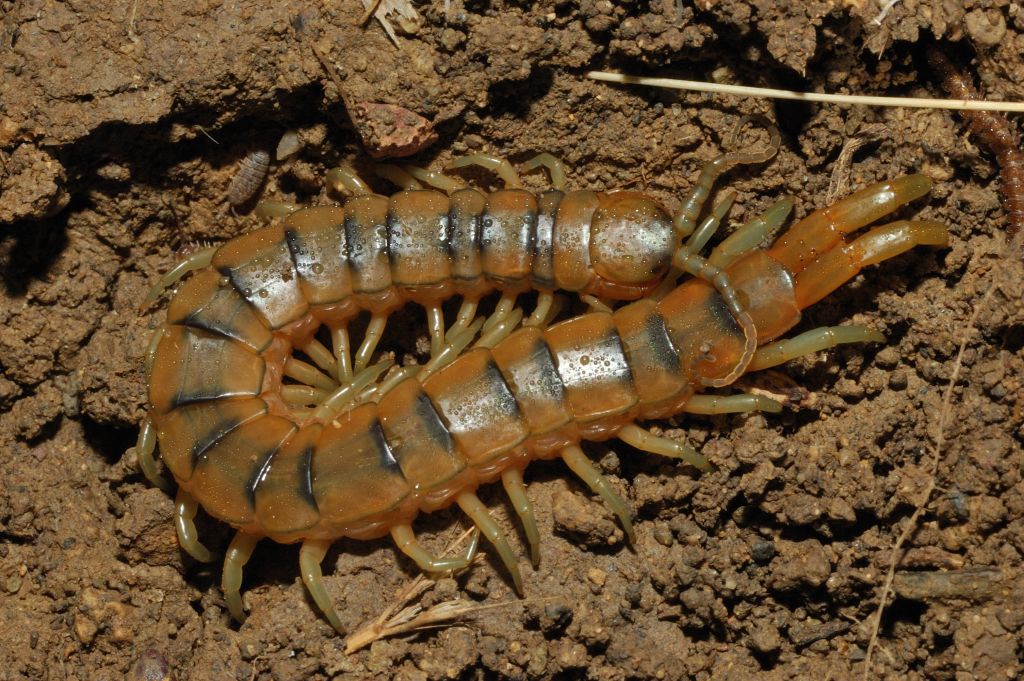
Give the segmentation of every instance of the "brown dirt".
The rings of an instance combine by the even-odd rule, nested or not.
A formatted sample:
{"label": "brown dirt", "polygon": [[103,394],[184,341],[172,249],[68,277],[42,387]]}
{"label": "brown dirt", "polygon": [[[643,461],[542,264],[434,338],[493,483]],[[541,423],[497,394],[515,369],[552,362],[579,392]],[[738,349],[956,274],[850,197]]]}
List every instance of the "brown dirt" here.
{"label": "brown dirt", "polygon": [[[446,20],[440,2],[420,7],[424,25],[394,48],[378,25],[354,26],[363,8],[353,0],[297,11],[292,2],[189,3],[4,0],[0,8],[0,271],[0,641],[0,679],[240,679],[342,678],[843,679],[859,676],[890,549],[928,481],[930,435],[966,320],[995,275],[1001,282],[968,345],[939,470],[938,490],[906,548],[875,656],[873,678],[990,679],[1019,677],[1024,639],[1021,565],[1024,548],[1024,267],[998,254],[1003,222],[994,167],[949,113],[790,105],[602,85],[582,77],[587,68],[604,68],[824,91],[939,96],[922,58],[924,46],[938,38],[960,64],[970,63],[988,97],[1020,100],[1024,94],[1024,11],[1007,1],[903,0],[877,25],[880,1],[860,0],[777,3],[760,0],[632,3],[556,0],[538,4],[454,2]],[[716,468],[699,479],[671,463],[616,445],[588,449],[635,509],[639,539],[631,551],[607,513],[559,464],[534,464],[527,473],[543,536],[543,563],[527,576],[527,598],[515,598],[505,573],[491,560],[439,585],[439,594],[495,605],[464,622],[344,655],[343,642],[314,612],[298,578],[296,548],[263,544],[245,573],[250,620],[241,628],[228,619],[219,590],[219,568],[194,564],[177,549],[171,522],[172,502],[138,475],[131,446],[145,406],[141,356],[162,311],[137,311],[145,289],[190,242],[227,239],[255,226],[254,216],[229,212],[224,193],[240,159],[255,148],[273,149],[285,128],[298,128],[308,144],[297,158],[273,168],[264,198],[323,202],[321,174],[341,159],[367,167],[349,108],[363,101],[401,106],[432,121],[440,139],[412,160],[432,169],[469,150],[488,150],[521,161],[538,151],[552,151],[570,163],[575,188],[641,187],[674,206],[703,161],[715,155],[740,114],[764,111],[784,127],[784,148],[767,168],[733,173],[727,182],[740,192],[734,223],[785,194],[796,195],[800,214],[822,204],[843,142],[868,125],[883,123],[889,135],[853,156],[852,187],[919,169],[938,181],[932,198],[908,212],[949,223],[954,238],[948,250],[921,249],[872,270],[810,311],[804,325],[868,323],[888,335],[889,346],[834,350],[783,367],[788,380],[815,398],[779,416],[680,419],[657,425],[701,448]],[[327,586],[349,628],[376,616],[415,571],[388,543],[341,541],[327,559]],[[459,523],[446,511],[420,521],[426,542],[438,547]],[[207,543],[223,551],[229,533],[210,521],[200,526]],[[506,524],[510,510],[495,488],[482,497]],[[336,69],[338,87],[325,73],[314,48]]]}

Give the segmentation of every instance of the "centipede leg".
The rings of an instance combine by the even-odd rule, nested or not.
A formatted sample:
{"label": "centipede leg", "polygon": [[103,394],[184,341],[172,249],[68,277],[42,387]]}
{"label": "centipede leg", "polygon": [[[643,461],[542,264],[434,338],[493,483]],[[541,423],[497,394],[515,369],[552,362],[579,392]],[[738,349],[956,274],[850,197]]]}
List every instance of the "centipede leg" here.
{"label": "centipede leg", "polygon": [[578,445],[571,445],[562,449],[560,453],[562,458],[573,472],[597,494],[601,497],[609,508],[619,519],[630,545],[635,543],[635,533],[632,523],[631,514],[625,502],[612,488],[605,477],[596,469]]}
{"label": "centipede leg", "polygon": [[289,202],[271,201],[259,201],[253,211],[253,215],[261,220],[268,221],[279,218],[283,218],[303,208],[303,205]]}
{"label": "centipede leg", "polygon": [[417,564],[424,572],[433,573],[448,572],[463,569],[471,563],[477,552],[479,540],[479,532],[474,531],[472,538],[464,555],[450,558],[438,558],[429,553],[418,541],[410,525],[406,524],[391,527],[391,535],[398,549]]}
{"label": "centipede leg", "polygon": [[144,309],[154,302],[164,291],[172,286],[190,272],[209,266],[218,247],[208,247],[196,251],[180,262],[158,279],[157,283],[150,288],[141,306]]}
{"label": "centipede leg", "polygon": [[634,424],[627,424],[616,433],[616,437],[631,446],[639,450],[671,458],[681,459],[700,470],[708,470],[710,467],[706,459],[690,446],[675,441],[665,437],[657,436],[643,428]]}
{"label": "centipede leg", "polygon": [[508,496],[523,525],[530,549],[531,559],[532,564],[536,567],[540,561],[540,536],[532,508],[522,476],[522,472],[515,468],[508,468],[502,474],[502,482]]}
{"label": "centipede leg", "polygon": [[398,166],[389,164],[378,164],[374,166],[374,173],[404,190],[419,190],[423,189],[423,185],[415,178],[404,169]]}
{"label": "centipede leg", "polygon": [[388,316],[375,314],[371,318],[370,322],[366,330],[363,341],[355,357],[354,368],[356,372],[360,371],[366,367],[382,336],[388,320]]}
{"label": "centipede leg", "polygon": [[456,497],[457,503],[493,546],[512,577],[515,589],[521,596],[523,592],[523,584],[517,561],[506,538],[479,498],[473,492],[464,492]]}
{"label": "centipede leg", "polygon": [[345,195],[360,196],[372,194],[372,190],[365,181],[360,178],[353,168],[346,166],[341,166],[329,170],[326,174],[326,180],[336,192]]}
{"label": "centipede leg", "polygon": [[440,172],[425,170],[427,169],[409,165],[404,165],[400,167],[410,175],[422,183],[448,193],[454,192],[458,190],[466,188],[466,183],[459,179],[444,174]]}
{"label": "centipede leg", "polygon": [[336,389],[338,385],[332,378],[321,371],[315,366],[294,357],[288,357],[285,361],[283,368],[284,375],[306,385],[315,387],[329,392]]}
{"label": "centipede leg", "polygon": [[516,308],[510,314],[506,316],[497,324],[483,332],[474,347],[481,347],[490,348],[506,338],[518,327],[524,314],[520,308]]}
{"label": "centipede leg", "polygon": [[261,538],[238,531],[234,536],[225,555],[224,565],[222,575],[222,590],[230,613],[234,619],[240,623],[245,623],[246,617],[240,591],[243,578],[243,569]]}
{"label": "centipede leg", "polygon": [[191,495],[182,488],[179,487],[176,498],[176,511],[175,520],[176,530],[180,546],[191,556],[199,562],[211,562],[214,558],[214,554],[207,549],[198,539],[198,534],[194,521],[196,515],[198,511],[198,505]]}
{"label": "centipede leg", "polygon": [[710,265],[724,269],[744,255],[757,247],[786,220],[794,205],[794,197],[785,197],[770,206],[765,212],[749,221],[736,230],[713,249],[707,260]]}
{"label": "centipede leg", "polygon": [[556,298],[553,292],[547,291],[541,291],[538,295],[536,306],[528,319],[523,322],[523,326],[541,326],[547,324],[551,316]]}
{"label": "centipede leg", "polygon": [[796,358],[825,350],[841,344],[872,342],[885,343],[885,337],[879,332],[859,325],[848,325],[832,327],[822,327],[810,330],[792,338],[779,340],[763,346],[757,350],[748,369],[754,371],[770,368]]}
{"label": "centipede leg", "polygon": [[329,541],[306,539],[300,549],[300,571],[305,585],[312,598],[332,627],[340,633],[344,633],[340,619],[332,604],[323,581],[321,565],[330,545]]}
{"label": "centipede leg", "polygon": [[333,378],[337,370],[337,361],[333,353],[316,339],[312,338],[306,344],[299,348],[303,352],[314,361],[317,366],[327,374]]}
{"label": "centipede leg", "polygon": [[693,395],[682,408],[683,413],[710,415],[757,412],[781,413],[783,407],[781,403],[765,396],[744,393],[740,394],[722,396],[716,395]]}
{"label": "centipede leg", "polygon": [[492,314],[488,317],[483,326],[483,332],[487,332],[496,325],[502,322],[511,312],[515,307],[517,294],[503,292],[501,297]]}
{"label": "centipede leg", "polygon": [[344,384],[350,382],[353,375],[350,342],[347,325],[343,325],[331,329],[333,351],[337,364],[336,376],[339,383]]}
{"label": "centipede leg", "polygon": [[443,348],[445,344],[445,323],[442,308],[438,305],[433,305],[425,308],[427,313],[428,326],[431,337],[431,357],[436,356]]}
{"label": "centipede leg", "polygon": [[521,179],[511,164],[507,159],[493,155],[479,153],[456,158],[446,167],[449,169],[466,167],[476,165],[495,172],[504,182],[507,189],[523,187]]}
{"label": "centipede leg", "polygon": [[567,183],[566,172],[564,164],[560,159],[549,153],[544,152],[534,157],[525,162],[522,166],[523,170],[529,172],[540,167],[545,167],[548,171],[553,188],[560,191],[564,191]]}
{"label": "centipede leg", "polygon": [[151,419],[148,415],[142,423],[136,445],[136,456],[138,460],[140,469],[149,482],[165,492],[170,493],[173,488],[169,481],[159,475],[155,455],[157,441],[156,432]]}
{"label": "centipede leg", "polygon": [[469,327],[475,317],[479,301],[478,299],[463,299],[456,316],[456,320],[446,333],[446,340],[450,342],[453,337],[457,336]]}
{"label": "centipede leg", "polygon": [[601,312],[611,314],[613,310],[609,303],[593,295],[586,294],[579,296],[581,302],[587,305],[590,313],[597,312]]}

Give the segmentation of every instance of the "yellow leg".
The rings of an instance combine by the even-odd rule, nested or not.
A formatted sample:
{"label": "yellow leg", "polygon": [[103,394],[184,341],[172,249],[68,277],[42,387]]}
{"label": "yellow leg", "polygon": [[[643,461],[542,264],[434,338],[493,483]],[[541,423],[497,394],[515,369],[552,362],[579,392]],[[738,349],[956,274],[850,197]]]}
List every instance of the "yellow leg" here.
{"label": "yellow leg", "polygon": [[198,511],[198,503],[184,489],[179,488],[176,499],[176,530],[180,546],[191,556],[199,562],[211,562],[215,556],[198,540],[198,533],[194,523],[194,519]]}
{"label": "yellow leg", "polygon": [[547,168],[553,188],[560,191],[564,191],[567,183],[565,167],[563,162],[552,154],[544,152],[525,162],[522,167],[527,172],[543,167]]}
{"label": "yellow leg", "polygon": [[419,190],[423,189],[423,185],[404,169],[398,166],[389,164],[378,164],[374,166],[374,172],[380,177],[392,183],[396,186],[404,190]]}
{"label": "yellow leg", "polygon": [[596,493],[601,497],[609,508],[619,519],[629,543],[635,544],[635,533],[632,522],[631,515],[625,502],[611,487],[607,480],[593,465],[578,445],[570,445],[561,450],[561,456],[572,471]]}
{"label": "yellow leg", "polygon": [[448,193],[463,189],[467,186],[462,180],[446,175],[440,172],[430,171],[419,167],[408,165],[404,165],[400,167],[411,176],[422,183]]}
{"label": "yellow leg", "polygon": [[518,564],[506,538],[488,512],[486,508],[474,493],[466,492],[459,495],[455,500],[493,546],[512,577],[516,592],[523,596],[523,583]]}
{"label": "yellow leg", "polygon": [[391,535],[397,547],[404,554],[413,560],[424,572],[433,573],[448,572],[463,569],[470,565],[477,552],[479,539],[479,532],[474,531],[473,536],[464,555],[450,558],[439,558],[429,553],[418,541],[410,525],[398,525],[391,528]]}
{"label": "yellow leg", "polygon": [[629,424],[619,430],[616,437],[631,446],[642,451],[672,458],[681,459],[700,470],[708,470],[710,467],[706,459],[690,446],[663,437],[657,436],[634,424]]}
{"label": "yellow leg", "polygon": [[340,633],[344,633],[342,624],[334,608],[323,581],[321,566],[323,560],[330,545],[329,541],[313,540],[305,540],[302,545],[300,551],[300,571],[307,589],[316,604],[334,629]]}
{"label": "yellow leg", "polygon": [[468,167],[475,165],[493,171],[505,182],[505,189],[522,188],[522,182],[518,174],[508,160],[502,157],[481,153],[456,158],[448,165],[448,169]]}
{"label": "yellow leg", "polygon": [[350,196],[357,196],[368,195],[373,193],[371,189],[358,175],[353,168],[346,166],[341,166],[329,170],[326,174],[326,182],[337,192],[343,195]]}
{"label": "yellow leg", "polygon": [[244,623],[246,619],[240,590],[243,578],[243,569],[261,538],[238,531],[233,538],[225,555],[224,565],[222,575],[222,589],[229,611],[234,619],[240,623]]}
{"label": "yellow leg", "polygon": [[530,549],[532,564],[536,567],[540,561],[540,537],[532,507],[527,494],[521,471],[517,469],[511,468],[505,470],[502,474],[502,483],[523,525]]}

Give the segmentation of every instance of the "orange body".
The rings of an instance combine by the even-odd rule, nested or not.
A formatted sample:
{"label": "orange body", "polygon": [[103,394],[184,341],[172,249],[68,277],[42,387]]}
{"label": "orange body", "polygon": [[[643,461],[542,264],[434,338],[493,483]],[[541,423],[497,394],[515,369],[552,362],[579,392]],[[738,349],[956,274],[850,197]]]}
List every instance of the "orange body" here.
{"label": "orange body", "polygon": [[[677,414],[705,380],[729,373],[743,350],[743,334],[717,290],[703,279],[686,280],[661,300],[643,299],[608,313],[590,313],[544,328],[521,328],[492,348],[471,349],[426,380],[406,379],[374,403],[361,404],[325,421],[296,418],[280,398],[283,362],[294,346],[301,346],[323,325],[341,324],[360,308],[418,296],[479,293],[486,280],[525,286],[542,279],[565,285],[560,263],[522,257],[523,241],[491,244],[473,264],[441,253],[446,241],[438,237],[433,249],[394,248],[389,268],[384,243],[395,244],[396,213],[412,231],[454,235],[465,205],[483,195],[463,191],[448,199],[434,192],[406,192],[389,201],[375,195],[341,208],[320,208],[299,212],[280,227],[267,227],[229,242],[216,253],[212,267],[197,273],[180,288],[169,307],[167,330],[157,349],[150,382],[151,411],[164,461],[176,479],[209,513],[248,533],[287,542],[308,538],[377,537],[394,524],[447,505],[459,493],[495,479],[507,468],[524,468],[532,459],[556,456],[565,445],[608,438],[629,422]],[[822,230],[819,223],[841,222],[847,216],[814,214],[797,225],[769,251],[755,250],[728,266],[727,273],[757,327],[759,344],[773,340],[797,323],[802,309],[858,270],[854,251],[841,245],[842,230]],[[532,196],[522,191],[499,192],[495,221],[532,215]],[[566,259],[586,257],[576,238],[585,230],[574,224],[551,240]],[[626,198],[582,192],[564,199],[573,206],[623,205]],[[616,251],[610,245],[619,235],[590,236],[591,252]],[[325,253],[348,249],[347,265],[329,266]],[[841,259],[852,269],[823,283],[821,269],[834,270]],[[593,272],[568,284],[583,288],[603,279]],[[893,207],[879,199],[872,209],[880,215]]]}

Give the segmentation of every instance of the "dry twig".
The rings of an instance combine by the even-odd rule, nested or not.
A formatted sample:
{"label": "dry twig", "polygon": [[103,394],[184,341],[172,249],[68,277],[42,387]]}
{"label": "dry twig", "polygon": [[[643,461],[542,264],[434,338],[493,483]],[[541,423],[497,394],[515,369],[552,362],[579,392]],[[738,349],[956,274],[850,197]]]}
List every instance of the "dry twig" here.
{"label": "dry twig", "polygon": [[[479,605],[459,599],[445,601],[424,609],[420,604],[411,604],[434,586],[435,581],[421,573],[397,593],[394,601],[378,617],[364,625],[348,637],[345,644],[345,654],[351,654],[382,638],[399,635],[451,623],[475,612],[508,606],[523,601],[517,601],[485,605]],[[463,533],[442,555],[447,555],[455,547],[462,544],[475,530],[471,529]],[[482,555],[478,555],[471,565],[483,559]]]}
{"label": "dry twig", "polygon": [[872,655],[877,644],[879,632],[887,601],[892,592],[896,571],[902,557],[902,549],[905,542],[916,529],[919,520],[929,502],[937,484],[938,469],[945,440],[945,429],[950,416],[953,391],[959,378],[967,345],[981,311],[986,308],[996,288],[997,278],[994,273],[990,272],[992,278],[986,291],[979,303],[975,307],[966,327],[946,390],[943,396],[937,428],[934,438],[934,445],[931,449],[932,454],[929,481],[914,510],[892,548],[889,567],[871,628],[871,634],[865,657],[863,680],[868,681],[871,674]]}
{"label": "dry twig", "polygon": [[838,157],[831,176],[829,189],[825,201],[825,205],[833,205],[839,197],[846,194],[852,167],[852,157],[858,150],[870,142],[881,139],[887,135],[888,127],[884,124],[869,124],[854,135],[846,139]]}

